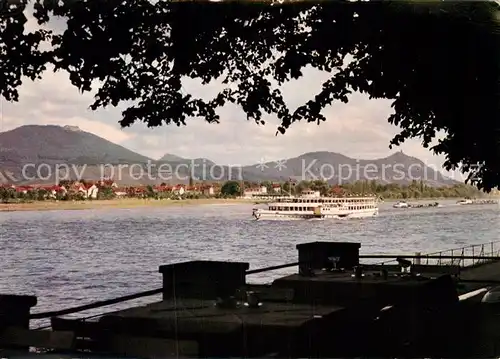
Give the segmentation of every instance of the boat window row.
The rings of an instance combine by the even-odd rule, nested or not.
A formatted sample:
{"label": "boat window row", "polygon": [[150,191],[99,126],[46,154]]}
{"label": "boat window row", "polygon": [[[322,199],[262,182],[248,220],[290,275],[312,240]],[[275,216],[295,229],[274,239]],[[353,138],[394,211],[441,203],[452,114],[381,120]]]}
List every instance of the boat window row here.
{"label": "boat window row", "polygon": [[[312,211],[316,208],[312,207],[292,206],[271,206],[270,205],[269,210],[274,211]],[[352,205],[344,207],[344,209],[353,210],[373,209],[377,207],[373,204],[367,204],[363,205]]]}
{"label": "boat window row", "polygon": [[271,206],[270,205],[269,210],[274,211],[313,211],[314,209],[314,207],[287,207],[275,206]]}
{"label": "boat window row", "polygon": [[360,205],[356,206],[352,205],[348,206],[348,209],[351,210],[359,210],[368,209],[372,209],[376,208],[376,206],[372,204],[368,204],[366,205]]}

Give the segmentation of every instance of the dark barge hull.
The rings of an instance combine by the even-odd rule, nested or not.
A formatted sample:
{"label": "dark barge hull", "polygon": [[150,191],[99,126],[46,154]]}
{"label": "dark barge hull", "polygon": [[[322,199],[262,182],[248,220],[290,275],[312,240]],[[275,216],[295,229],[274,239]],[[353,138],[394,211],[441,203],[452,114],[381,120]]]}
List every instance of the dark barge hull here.
{"label": "dark barge hull", "polygon": [[[360,270],[359,243],[314,242],[296,246],[299,252],[299,273],[278,279],[268,286],[246,284],[248,263],[197,261],[160,266],[163,277],[162,302],[110,313],[97,320],[88,322],[53,317],[51,334],[27,332],[27,314],[34,303],[29,300],[0,302],[0,307],[20,308],[8,314],[4,309],[0,326],[3,331],[0,346],[23,345],[22,335],[38,336],[38,342],[57,349],[82,350],[126,356],[161,357],[315,357],[490,357],[499,354],[500,335],[496,334],[500,324],[496,307],[482,305],[479,296],[460,301],[459,296],[462,292],[477,289],[500,277],[500,261],[491,261],[482,265],[464,269],[457,266],[412,265],[410,273],[401,274],[401,265],[366,265]],[[246,307],[248,291],[259,292],[260,306],[255,308]],[[225,305],[215,305],[217,298],[226,298]],[[458,282],[467,283],[457,290]],[[332,257],[337,269],[332,268]]]}

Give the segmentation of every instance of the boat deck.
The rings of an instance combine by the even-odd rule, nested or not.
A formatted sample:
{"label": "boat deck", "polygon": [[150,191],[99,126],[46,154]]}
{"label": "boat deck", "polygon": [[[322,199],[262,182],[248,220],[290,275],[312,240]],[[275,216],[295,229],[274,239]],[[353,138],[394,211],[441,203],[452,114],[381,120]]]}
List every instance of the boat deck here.
{"label": "boat deck", "polygon": [[291,346],[296,347],[300,341],[300,333],[312,326],[324,318],[332,318],[345,308],[338,306],[313,306],[290,303],[278,303],[264,302],[260,308],[250,308],[243,306],[225,309],[216,307],[213,300],[189,299],[167,300],[136,308],[120,311],[100,318],[99,325],[108,330],[129,335],[167,338],[179,340],[192,340],[196,342],[199,355],[223,356],[228,355],[259,356],[281,351]]}
{"label": "boat deck", "polygon": [[383,278],[378,271],[364,273],[362,278],[358,279],[349,273],[316,272],[313,276],[306,279],[302,275],[296,274],[287,276],[274,281],[273,286],[280,288],[293,288],[295,295],[294,301],[304,303],[336,303],[344,306],[369,302],[376,306],[391,305],[401,301],[414,301],[422,300],[423,293],[436,281],[426,276],[414,276],[389,273],[387,278]]}
{"label": "boat deck", "polygon": [[[319,272],[312,278],[294,275],[279,279],[266,289],[270,294],[285,290],[293,294],[286,299],[276,300],[261,299],[262,305],[257,308],[246,308],[243,303],[234,308],[218,308],[214,299],[188,298],[177,298],[116,312],[102,317],[98,323],[101,331],[141,337],[157,337],[194,342],[199,356],[268,356],[274,353],[289,356],[299,353],[303,355],[317,351],[325,351],[330,344],[335,342],[337,352],[353,350],[345,347],[350,334],[361,325],[366,329],[374,326],[373,320],[382,307],[389,305],[411,307],[415,309],[452,303],[457,299],[451,278],[439,281],[426,278],[404,277],[390,277],[386,279],[370,276],[360,279],[352,278],[351,273],[335,273]],[[404,309],[400,314],[403,318],[409,318]],[[338,293],[333,296],[326,293]]]}
{"label": "boat deck", "polygon": [[461,273],[460,278],[464,280],[471,280],[484,281],[485,283],[499,281],[500,279],[500,261],[494,261],[496,262],[483,263],[473,266],[469,268],[464,268]]}
{"label": "boat deck", "polygon": [[[185,357],[354,357],[373,356],[388,357],[438,357],[467,355],[471,357],[490,357],[498,354],[500,345],[500,310],[482,305],[479,297],[460,301],[457,284],[470,280],[469,290],[490,286],[500,278],[500,259],[493,243],[472,248],[473,265],[442,265],[440,259],[463,263],[470,258],[463,249],[458,250],[462,257],[440,253],[436,256],[427,255],[427,260],[437,260],[436,264],[414,264],[398,255],[397,264],[374,264],[360,265],[360,259],[374,256],[359,254],[360,243],[312,242],[297,245],[299,262],[250,271],[248,263],[203,261],[184,262],[161,266],[159,270],[163,277],[163,286],[150,292],[163,293],[163,301],[109,313],[96,320],[86,321],[56,317],[76,310],[64,310],[56,314],[38,313],[31,318],[51,317],[52,331],[28,331],[25,315],[14,327],[15,317],[6,308],[7,304],[13,308],[22,304],[18,297],[4,300],[4,318],[12,319],[12,324],[3,331],[0,340],[9,345],[26,345],[71,350],[90,350],[96,353],[109,353],[147,358],[168,356]],[[246,275],[293,265],[299,266],[298,273],[276,279],[271,285],[254,285],[246,283]],[[249,292],[257,293],[261,305],[254,308],[247,307]],[[36,297],[25,299],[25,310],[36,304]],[[220,305],[219,296],[227,300],[225,307]],[[402,266],[412,273],[402,273]],[[425,257],[417,255],[418,263]],[[352,346],[353,337],[358,345]],[[486,248],[491,255],[487,258]],[[331,267],[348,269],[337,270]]]}

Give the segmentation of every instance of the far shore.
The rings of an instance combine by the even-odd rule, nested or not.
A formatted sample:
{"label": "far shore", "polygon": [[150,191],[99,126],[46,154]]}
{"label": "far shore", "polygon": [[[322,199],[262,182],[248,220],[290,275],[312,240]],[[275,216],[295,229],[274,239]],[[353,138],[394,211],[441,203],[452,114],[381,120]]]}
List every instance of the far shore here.
{"label": "far shore", "polygon": [[[267,201],[256,199],[218,199],[214,198],[196,199],[174,200],[162,199],[164,200],[128,198],[121,199],[101,200],[71,201],[40,201],[16,203],[0,203],[0,212],[11,211],[39,211],[62,210],[106,209],[127,209],[143,207],[158,207],[181,206],[212,205],[228,205],[245,204],[266,203]],[[449,198],[422,198],[406,199],[406,201],[415,202],[429,201],[436,202],[444,200],[453,200],[458,198],[451,197]],[[391,199],[383,200],[388,203],[400,201],[402,199]]]}
{"label": "far shore", "polygon": [[[457,196],[455,197],[442,197],[420,198],[409,198],[405,199],[399,198],[400,199],[394,198],[388,198],[383,200],[383,202],[391,203],[396,202],[402,201],[409,202],[434,202],[445,201],[460,200],[466,198],[464,197]],[[491,195],[492,196],[479,197],[475,199],[482,200],[499,200],[500,196],[495,196]]]}
{"label": "far shore", "polygon": [[124,199],[98,200],[74,201],[39,201],[19,203],[0,203],[0,212],[5,211],[35,211],[58,210],[72,210],[95,209],[126,209],[142,207],[156,207],[179,206],[207,205],[253,204],[259,201],[251,199],[217,199],[213,198],[205,199],[166,200],[144,199],[126,198]]}

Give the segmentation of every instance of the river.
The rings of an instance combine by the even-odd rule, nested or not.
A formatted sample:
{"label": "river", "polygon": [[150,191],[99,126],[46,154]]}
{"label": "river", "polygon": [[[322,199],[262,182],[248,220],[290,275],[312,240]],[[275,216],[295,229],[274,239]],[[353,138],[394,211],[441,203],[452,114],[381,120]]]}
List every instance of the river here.
{"label": "river", "polygon": [[[468,206],[455,205],[453,201],[445,201],[443,208],[393,209],[389,203],[381,203],[379,217],[359,220],[266,222],[251,220],[251,205],[211,205],[122,209],[22,212],[0,212],[0,293],[38,295],[38,304],[32,312],[64,308],[156,288],[161,286],[161,276],[157,270],[161,264],[197,259],[245,261],[250,263],[250,269],[296,261],[297,257],[296,244],[311,241],[348,241],[361,243],[361,254],[430,252],[500,239],[500,207],[496,205]],[[248,281],[261,282],[270,280],[275,276],[296,271],[292,268],[249,277]],[[120,304],[121,308],[140,302],[149,302],[155,298],[146,298],[141,300]]]}

